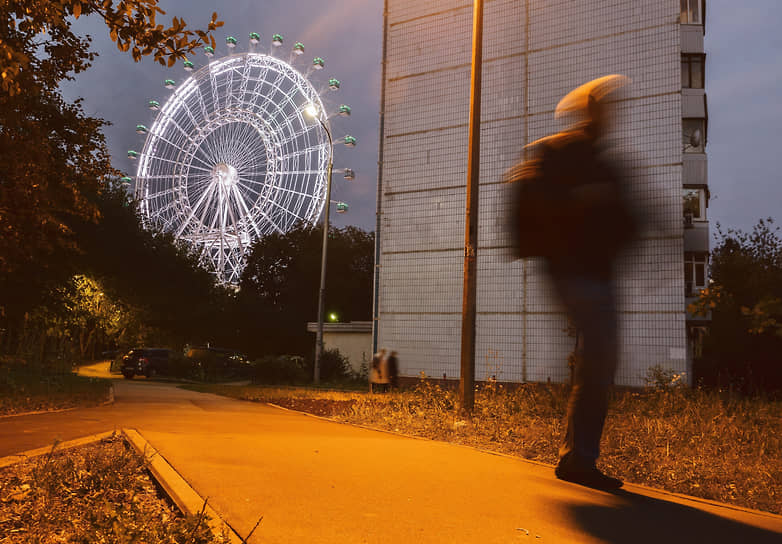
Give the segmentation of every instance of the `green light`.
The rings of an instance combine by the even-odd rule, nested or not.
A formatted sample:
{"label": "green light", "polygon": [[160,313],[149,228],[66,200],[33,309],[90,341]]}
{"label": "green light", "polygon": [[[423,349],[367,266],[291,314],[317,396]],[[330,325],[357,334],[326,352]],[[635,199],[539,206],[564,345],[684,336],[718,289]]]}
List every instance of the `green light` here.
{"label": "green light", "polygon": [[336,313],[330,313],[329,316],[329,320],[333,322],[336,322],[338,319],[338,317]]}

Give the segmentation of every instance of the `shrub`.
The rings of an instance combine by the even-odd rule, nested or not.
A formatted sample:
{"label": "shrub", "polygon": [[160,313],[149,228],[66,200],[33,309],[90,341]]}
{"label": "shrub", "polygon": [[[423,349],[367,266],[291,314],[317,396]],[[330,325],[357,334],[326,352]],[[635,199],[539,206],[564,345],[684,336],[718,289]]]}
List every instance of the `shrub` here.
{"label": "shrub", "polygon": [[338,349],[326,350],[323,352],[320,363],[320,377],[322,381],[345,381],[351,378],[352,370],[348,359],[340,353]]}
{"label": "shrub", "polygon": [[303,357],[291,355],[268,355],[257,360],[252,363],[252,373],[251,378],[253,383],[268,384],[290,384],[299,383],[307,380],[312,375],[307,373],[307,366],[304,361]]}
{"label": "shrub", "polygon": [[652,367],[647,370],[647,375],[645,379],[647,386],[657,389],[665,389],[671,387],[680,387],[686,385],[686,380],[684,380],[684,373],[678,373],[671,369],[658,364]]}

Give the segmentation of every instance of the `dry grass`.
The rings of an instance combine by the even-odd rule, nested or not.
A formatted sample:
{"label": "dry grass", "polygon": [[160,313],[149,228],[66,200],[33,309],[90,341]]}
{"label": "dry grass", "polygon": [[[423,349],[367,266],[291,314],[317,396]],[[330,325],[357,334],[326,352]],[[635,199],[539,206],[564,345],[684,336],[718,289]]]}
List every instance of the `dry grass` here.
{"label": "dry grass", "polygon": [[[675,387],[663,389],[617,392],[612,400],[604,433],[601,466],[610,473],[631,482],[751,508],[782,514],[782,402],[759,399],[744,399],[697,390]],[[497,386],[480,389],[476,395],[475,415],[470,422],[461,422],[456,416],[457,393],[423,380],[413,390],[381,394],[261,387],[195,386],[191,388],[249,400],[272,403],[329,417],[340,421],[502,452],[550,464],[556,463],[568,391],[563,385],[528,384],[509,390]]]}
{"label": "dry grass", "polygon": [[107,401],[109,397],[110,381],[78,376],[69,372],[49,373],[0,365],[0,415],[6,415],[36,411],[52,410],[86,406],[95,406]]}
{"label": "dry grass", "polygon": [[143,458],[130,449],[122,438],[113,436],[101,442],[61,452],[56,452],[0,469],[0,543],[59,543],[64,542],[157,543],[204,544],[216,542],[205,521],[195,516],[184,517],[158,490],[147,470]]}

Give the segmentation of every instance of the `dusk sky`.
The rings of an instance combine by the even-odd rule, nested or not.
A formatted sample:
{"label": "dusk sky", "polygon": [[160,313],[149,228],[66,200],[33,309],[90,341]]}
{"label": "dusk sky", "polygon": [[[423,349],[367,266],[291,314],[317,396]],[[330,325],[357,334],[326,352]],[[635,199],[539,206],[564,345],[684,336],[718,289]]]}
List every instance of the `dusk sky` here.
{"label": "dusk sky", "polygon": [[[754,0],[740,4],[727,0],[709,0],[706,12],[706,87],[709,117],[708,135],[709,183],[712,196],[708,215],[714,232],[717,221],[723,226],[750,230],[759,218],[771,217],[782,222],[782,177],[775,162],[779,160],[782,119],[782,36],[777,25],[782,21],[782,3],[777,0]],[[325,95],[327,107],[336,108],[341,102],[352,106],[352,117],[332,120],[334,137],[350,133],[359,140],[355,150],[338,146],[335,153],[335,168],[353,167],[357,178],[350,183],[335,175],[333,199],[350,203],[349,213],[331,215],[336,226],[355,225],[374,231],[375,217],[383,1],[333,0],[327,3],[310,0],[263,1],[259,0],[232,0],[224,2],[197,0],[162,0],[159,5],[167,11],[166,22],[173,16],[182,16],[191,28],[203,28],[215,10],[226,24],[215,33],[218,57],[226,54],[225,39],[229,34],[239,39],[238,51],[248,50],[247,35],[254,31],[261,33],[261,44],[269,44],[273,33],[285,36],[284,52],[296,41],[304,42],[306,52],[295,65],[304,71],[315,55],[325,58],[326,69],[311,76],[318,89],[330,76],[342,80],[341,90]],[[84,97],[86,112],[112,122],[105,130],[115,166],[134,176],[136,164],[125,157],[128,149],[142,150],[144,140],[133,129],[139,123],[150,125],[154,116],[145,105],[150,98],[163,102],[171,93],[162,86],[167,77],[182,82],[187,76],[180,63],[168,70],[148,58],[134,64],[129,54],[118,52],[101,20],[92,17],[78,20],[77,31],[94,36],[93,48],[101,54],[92,67],[66,86],[66,97]],[[191,59],[199,69],[207,60],[201,52]]]}

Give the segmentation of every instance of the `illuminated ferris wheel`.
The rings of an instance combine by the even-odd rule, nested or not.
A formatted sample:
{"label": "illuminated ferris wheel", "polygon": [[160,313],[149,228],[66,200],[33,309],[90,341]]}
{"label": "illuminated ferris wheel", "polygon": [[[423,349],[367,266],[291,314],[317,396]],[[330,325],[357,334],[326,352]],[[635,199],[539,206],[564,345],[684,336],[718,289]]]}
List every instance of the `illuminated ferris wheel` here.
{"label": "illuminated ferris wheel", "polygon": [[[304,72],[294,68],[295,60],[305,52],[301,42],[294,45],[287,62],[274,55],[284,41],[281,35],[274,35],[270,54],[256,52],[260,36],[252,32],[250,51],[215,59],[195,72],[193,62],[185,61],[184,69],[193,74],[179,86],[172,80],[165,80],[165,86],[175,91],[164,104],[151,100],[148,106],[158,113],[151,127],[137,125],[136,131],[147,136],[141,153],[129,151],[128,156],[139,161],[134,190],[145,224],[171,233],[192,245],[199,255],[202,263],[212,270],[221,283],[238,284],[249,247],[256,239],[273,232],[285,233],[299,223],[313,224],[319,217],[325,204],[334,144],[341,143],[353,148],[357,141],[349,135],[332,142],[329,121],[320,93],[308,77],[325,66],[324,59],[316,57]],[[340,82],[332,77],[321,91],[340,89]],[[341,104],[333,115],[350,116],[350,107]],[[339,170],[348,181],[355,176],[351,169]],[[225,43],[233,52],[237,41],[230,36]],[[347,211],[347,203],[337,202],[337,212]],[[207,46],[205,53],[211,60],[215,51]]]}

